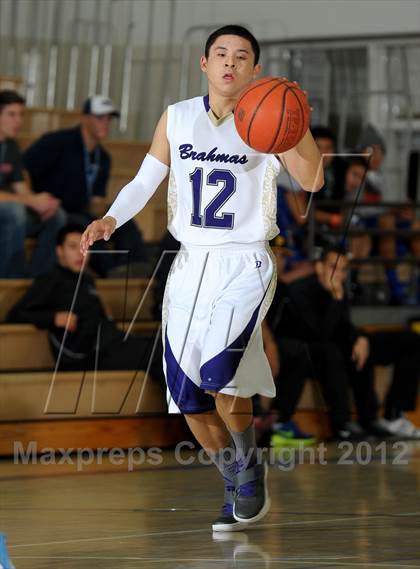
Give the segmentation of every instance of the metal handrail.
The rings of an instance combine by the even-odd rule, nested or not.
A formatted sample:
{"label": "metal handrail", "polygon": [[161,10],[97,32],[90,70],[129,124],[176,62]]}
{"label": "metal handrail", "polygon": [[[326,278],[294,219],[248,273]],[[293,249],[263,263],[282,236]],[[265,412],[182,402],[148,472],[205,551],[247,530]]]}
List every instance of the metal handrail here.
{"label": "metal handrail", "polygon": [[276,45],[292,46],[297,49],[311,49],[345,47],[365,47],[367,42],[378,42],[396,46],[401,45],[405,46],[408,43],[415,45],[420,45],[420,41],[418,33],[412,33],[385,34],[369,35],[345,36],[304,37],[294,38],[283,38],[280,40],[260,40],[259,42],[261,47],[266,47]]}
{"label": "metal handrail", "polygon": [[[308,240],[307,244],[308,256],[313,259],[315,244],[315,239],[316,235],[323,234],[335,235],[344,237],[342,234],[342,229],[334,229],[328,228],[321,231],[317,228],[315,217],[315,212],[318,206],[327,207],[331,206],[343,209],[350,209],[354,208],[354,203],[350,202],[346,202],[339,200],[323,200],[317,203],[314,199],[312,206],[309,210],[307,230]],[[366,229],[354,231],[354,228],[348,230],[345,235],[349,235],[351,231],[353,235],[369,234],[376,235],[400,235],[412,235],[414,236],[418,234],[418,230],[405,230],[395,229],[391,230],[383,229]],[[358,204],[364,208],[376,208],[380,207],[389,208],[405,208],[420,209],[420,202],[388,201],[383,201],[378,203],[374,203]]]}
{"label": "metal handrail", "polygon": [[[420,202],[414,201],[404,201],[385,200],[375,203],[358,203],[356,207],[371,208],[376,208],[380,207],[387,208],[405,208],[420,209]],[[354,207],[354,203],[349,201],[335,200],[324,200],[317,202],[316,199],[316,193],[315,196],[315,200],[312,202],[315,207],[325,206],[330,207],[339,207],[345,209],[350,209]]]}
{"label": "metal handrail", "polygon": [[379,256],[364,258],[349,258],[350,263],[358,264],[362,264],[369,265],[369,264],[380,265],[384,264],[387,265],[391,265],[406,264],[416,266],[420,263],[420,257],[411,256],[399,257],[393,257],[391,258]]}

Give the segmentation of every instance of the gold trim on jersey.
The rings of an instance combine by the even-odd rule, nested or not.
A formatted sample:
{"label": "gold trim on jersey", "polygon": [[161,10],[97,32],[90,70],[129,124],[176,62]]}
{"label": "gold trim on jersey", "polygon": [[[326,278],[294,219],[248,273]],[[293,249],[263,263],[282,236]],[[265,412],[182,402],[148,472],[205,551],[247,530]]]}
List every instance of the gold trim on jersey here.
{"label": "gold trim on jersey", "polygon": [[274,297],[277,286],[277,263],[276,258],[268,242],[266,242],[266,250],[273,264],[273,274],[268,288],[263,302],[260,311],[260,315],[261,321],[264,319],[270,307]]}
{"label": "gold trim on jersey", "polygon": [[168,188],[167,199],[167,206],[168,226],[171,224],[176,214],[177,208],[177,189],[175,175],[173,169],[171,168],[169,176]]}
{"label": "gold trim on jersey", "polygon": [[277,210],[277,194],[276,181],[278,173],[273,164],[269,162],[266,169],[263,182],[262,203],[262,210],[264,226],[265,238],[266,240],[270,240],[276,236],[279,232],[279,230],[276,222]]}
{"label": "gold trim on jersey", "polygon": [[210,108],[207,114],[212,123],[217,127],[222,125],[223,124],[229,119],[233,117],[233,112],[228,113],[228,114],[221,118],[218,118],[214,113],[211,108]]}

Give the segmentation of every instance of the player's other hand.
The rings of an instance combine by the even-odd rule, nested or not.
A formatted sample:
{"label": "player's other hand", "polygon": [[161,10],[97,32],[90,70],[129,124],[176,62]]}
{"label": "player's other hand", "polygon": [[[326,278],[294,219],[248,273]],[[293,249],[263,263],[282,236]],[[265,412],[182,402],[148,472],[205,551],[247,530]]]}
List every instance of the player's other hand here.
{"label": "player's other hand", "polygon": [[55,313],[54,319],[54,323],[56,327],[61,328],[67,328],[71,332],[75,332],[77,328],[78,318],[76,314],[72,312],[61,311]]}
{"label": "player's other hand", "polygon": [[89,247],[91,247],[95,241],[102,239],[108,241],[115,230],[117,221],[112,216],[107,216],[102,219],[97,220],[91,223],[86,229],[81,238],[80,249],[83,255],[87,254]]}

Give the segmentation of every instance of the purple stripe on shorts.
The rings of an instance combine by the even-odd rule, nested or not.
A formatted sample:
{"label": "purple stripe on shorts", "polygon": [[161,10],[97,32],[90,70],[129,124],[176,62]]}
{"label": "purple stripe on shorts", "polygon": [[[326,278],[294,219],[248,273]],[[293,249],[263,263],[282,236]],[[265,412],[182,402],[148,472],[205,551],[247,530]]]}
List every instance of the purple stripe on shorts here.
{"label": "purple stripe on shorts", "polygon": [[255,310],[250,320],[239,337],[235,340],[221,352],[208,361],[203,364],[200,369],[200,373],[202,381],[200,388],[206,390],[218,391],[225,387],[233,378],[236,372],[242,357],[248,344],[256,323],[259,311],[262,301]]}
{"label": "purple stripe on shorts", "polygon": [[207,411],[215,409],[215,404],[214,399],[211,395],[207,394],[200,388],[187,376],[178,363],[172,351],[169,341],[167,333],[165,335],[165,346],[166,376],[167,385],[172,398],[182,413],[187,414],[201,413]]}

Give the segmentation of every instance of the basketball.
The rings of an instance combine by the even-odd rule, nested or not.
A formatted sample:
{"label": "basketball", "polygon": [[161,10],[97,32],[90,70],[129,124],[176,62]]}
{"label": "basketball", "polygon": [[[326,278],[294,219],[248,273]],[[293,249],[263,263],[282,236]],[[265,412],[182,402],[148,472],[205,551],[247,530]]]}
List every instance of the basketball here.
{"label": "basketball", "polygon": [[237,132],[245,143],[252,148],[263,153],[282,153],[294,147],[303,137],[309,127],[310,117],[310,108],[305,93],[294,83],[286,79],[274,77],[265,77],[250,84],[241,94],[234,111],[234,119]]}

